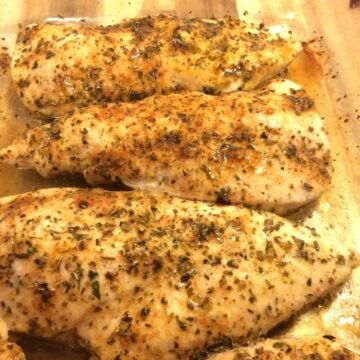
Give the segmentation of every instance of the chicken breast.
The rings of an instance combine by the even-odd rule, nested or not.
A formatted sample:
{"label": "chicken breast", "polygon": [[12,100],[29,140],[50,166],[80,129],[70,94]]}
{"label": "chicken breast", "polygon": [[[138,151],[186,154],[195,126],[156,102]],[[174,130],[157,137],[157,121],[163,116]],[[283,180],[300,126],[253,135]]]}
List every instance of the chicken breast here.
{"label": "chicken breast", "polygon": [[249,90],[280,72],[291,62],[302,49],[301,43],[289,39],[289,32],[285,30],[279,31],[267,28],[262,24],[256,25],[228,17],[222,20],[182,19],[161,15],[154,17],[150,16],[126,20],[117,25],[105,27],[81,23],[49,23],[28,26],[19,33],[12,65],[12,76],[18,92],[25,106],[32,112],[47,116],[55,116],[73,109],[77,106],[114,101],[138,100],[150,95],[192,90],[215,94],[241,89]]}
{"label": "chicken breast", "polygon": [[342,244],[341,239],[320,239],[315,230],[293,225],[288,221],[273,214],[254,211],[234,206],[218,206],[141,192],[111,192],[99,189],[56,188],[0,199],[0,315],[7,323],[9,330],[45,337],[51,337],[63,332],[74,331],[82,345],[103,360],[161,359],[166,360],[187,359],[198,350],[230,338],[236,341],[260,336],[345,280],[358,262],[357,255]]}
{"label": "chicken breast", "polygon": [[249,360],[253,359],[260,360],[294,360],[315,359],[334,360],[338,359],[345,360],[356,360],[360,359],[360,356],[346,349],[336,342],[335,341],[319,337],[321,338],[308,338],[268,339],[245,347],[241,347],[232,351],[220,353],[209,358],[209,360],[234,360],[245,359]]}
{"label": "chicken breast", "polygon": [[313,102],[299,86],[288,80],[275,80],[260,90],[252,92],[239,92],[219,97],[194,92],[151,97],[135,103],[123,103],[118,105],[94,106],[76,111],[52,123],[28,131],[7,148],[0,151],[0,161],[28,169],[35,169],[43,176],[50,177],[63,173],[82,173],[90,184],[123,183],[132,188],[169,193],[183,198],[234,204],[242,203],[254,208],[270,210],[283,214],[318,198],[329,182],[332,172],[329,149],[323,121],[313,106]]}

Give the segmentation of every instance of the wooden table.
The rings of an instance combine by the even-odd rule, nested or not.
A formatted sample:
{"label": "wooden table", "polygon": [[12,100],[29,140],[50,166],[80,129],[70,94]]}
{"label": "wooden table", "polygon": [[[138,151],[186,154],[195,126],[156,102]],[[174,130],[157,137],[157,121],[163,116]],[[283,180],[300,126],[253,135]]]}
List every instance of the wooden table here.
{"label": "wooden table", "polygon": [[[285,24],[291,27],[299,38],[306,40],[317,38],[315,48],[322,53],[317,55],[302,55],[290,68],[289,77],[301,83],[314,98],[320,111],[325,118],[331,144],[335,173],[332,184],[319,201],[293,217],[310,225],[315,224],[322,227],[325,239],[328,232],[337,233],[337,241],[349,242],[360,251],[360,42],[360,8],[350,9],[348,0],[262,0],[242,1],[238,0],[116,0],[2,0],[0,7],[0,63],[13,48],[18,27],[50,18],[77,20],[82,19],[103,24],[113,24],[126,17],[159,13],[174,14],[185,17],[222,17],[226,15],[263,21],[267,24]],[[330,305],[322,309],[315,308],[300,317],[283,331],[298,334],[308,334],[332,331],[346,345],[360,352],[360,271],[355,271],[353,277]],[[7,145],[20,132],[24,130],[27,124],[34,124],[17,99],[8,74],[0,75],[0,147]],[[31,172],[18,171],[6,166],[0,166],[0,196],[69,183],[68,179],[45,180]],[[27,340],[25,348],[29,349],[28,359],[50,359],[82,359],[87,357],[83,353],[50,346],[42,346],[42,351],[37,350],[38,344]]]}

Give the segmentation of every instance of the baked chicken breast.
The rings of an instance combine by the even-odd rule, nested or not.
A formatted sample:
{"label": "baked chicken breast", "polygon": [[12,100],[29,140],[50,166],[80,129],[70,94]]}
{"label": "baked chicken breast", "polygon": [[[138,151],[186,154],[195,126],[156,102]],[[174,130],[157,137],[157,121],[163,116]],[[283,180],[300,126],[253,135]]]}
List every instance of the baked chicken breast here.
{"label": "baked chicken breast", "polygon": [[0,200],[0,314],[10,330],[48,338],[66,332],[74,332],[82,345],[102,360],[160,359],[164,360],[187,359],[198,350],[221,342],[225,337],[238,341],[258,337],[320,297],[345,280],[358,262],[357,256],[337,239],[322,239],[315,230],[293,225],[288,221],[273,214],[232,206],[218,206],[141,192],[111,192],[99,189],[56,188],[8,197]]}
{"label": "baked chicken breast", "polygon": [[195,92],[150,97],[135,103],[124,103],[105,106],[98,105],[76,111],[52,123],[28,131],[7,148],[0,151],[0,161],[28,169],[36,169],[42,176],[49,177],[65,173],[81,173],[90,184],[123,183],[132,188],[169,193],[183,198],[234,204],[242,203],[253,208],[271,210],[283,214],[318,198],[329,182],[332,171],[329,149],[323,121],[313,106],[313,102],[299,86],[289,80],[275,80],[262,89],[251,92],[239,92],[217,97]]}
{"label": "baked chicken breast", "polygon": [[126,20],[117,25],[104,27],[80,23],[49,23],[27,26],[19,33],[12,63],[12,76],[18,92],[25,106],[32,112],[47,116],[56,116],[80,106],[96,103],[136,100],[155,94],[164,94],[186,90],[194,90],[214,94],[222,93],[240,89],[249,90],[280,72],[291,62],[302,49],[301,43],[290,39],[287,31],[279,33],[261,25],[256,25],[228,17],[220,20],[183,19],[161,15]]}
{"label": "baked chicken breast", "polygon": [[336,342],[329,339],[318,337],[320,338],[295,338],[273,339],[268,339],[245,347],[241,347],[232,351],[220,353],[209,358],[209,360],[238,360],[242,359],[251,360],[296,360],[313,359],[334,360],[338,359],[345,360],[356,360],[360,359],[360,356],[346,349]]}

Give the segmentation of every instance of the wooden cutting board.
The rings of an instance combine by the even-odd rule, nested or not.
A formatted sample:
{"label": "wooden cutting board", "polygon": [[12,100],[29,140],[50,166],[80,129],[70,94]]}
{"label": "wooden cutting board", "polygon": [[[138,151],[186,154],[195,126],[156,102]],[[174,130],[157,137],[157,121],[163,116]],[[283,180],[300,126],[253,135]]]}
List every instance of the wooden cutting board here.
{"label": "wooden cutting board", "polygon": [[[335,172],[332,184],[319,201],[297,214],[293,218],[321,228],[325,239],[328,232],[336,232],[338,241],[349,242],[360,251],[360,43],[360,8],[350,9],[349,0],[271,0],[254,0],[250,1],[232,0],[78,0],[1,0],[0,5],[0,148],[6,145],[28,125],[32,126],[38,122],[30,118],[15,94],[6,66],[13,47],[19,27],[49,19],[76,21],[81,19],[106,25],[116,23],[125,17],[160,13],[173,14],[184,17],[222,17],[228,15],[253,20],[259,20],[268,25],[288,25],[298,38],[305,40],[317,39],[314,45],[319,54],[308,53],[301,55],[290,68],[288,76],[303,85],[314,98],[320,112],[325,118],[331,144]],[[347,346],[360,352],[360,271],[358,270],[344,287],[334,294],[334,300],[325,306],[317,306],[283,327],[277,332],[299,334],[330,333],[337,336]],[[33,172],[19,171],[7,166],[0,166],[0,196],[33,190],[37,188],[64,185],[86,186],[82,180],[65,178],[45,181]],[[29,359],[86,359],[87,355],[81,351],[44,343],[30,339],[21,341]]]}

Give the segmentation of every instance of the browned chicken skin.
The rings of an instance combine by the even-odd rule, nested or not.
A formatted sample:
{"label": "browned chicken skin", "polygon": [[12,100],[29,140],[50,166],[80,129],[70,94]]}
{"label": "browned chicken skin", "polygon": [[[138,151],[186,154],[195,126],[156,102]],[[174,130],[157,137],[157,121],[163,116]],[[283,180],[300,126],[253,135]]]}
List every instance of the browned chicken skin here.
{"label": "browned chicken skin", "polygon": [[237,341],[258,337],[320,297],[345,280],[358,261],[354,253],[345,247],[339,239],[321,238],[314,229],[293,225],[288,221],[273,214],[259,212],[233,206],[218,206],[138,192],[110,192],[98,189],[60,189],[49,189],[0,199],[0,314],[10,330],[50,338],[60,333],[74,331],[83,346],[103,360],[161,359],[165,360],[186,359],[200,350],[226,339]]}
{"label": "browned chicken skin", "polygon": [[286,38],[289,34],[285,31],[282,37],[262,25],[249,24],[237,19],[226,18],[221,20],[182,19],[161,15],[154,17],[148,17],[126,20],[117,25],[107,27],[76,23],[58,24],[50,23],[28,26],[19,33],[12,65],[12,76],[18,92],[26,107],[32,112],[48,116],[60,115],[79,106],[105,102],[137,100],[153,94],[164,94],[186,90],[194,90],[217,94],[241,89],[246,90],[252,89],[262,82],[274,76],[286,67],[302,49],[301,43]]}

